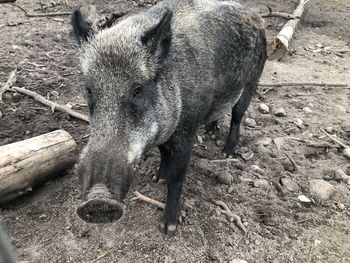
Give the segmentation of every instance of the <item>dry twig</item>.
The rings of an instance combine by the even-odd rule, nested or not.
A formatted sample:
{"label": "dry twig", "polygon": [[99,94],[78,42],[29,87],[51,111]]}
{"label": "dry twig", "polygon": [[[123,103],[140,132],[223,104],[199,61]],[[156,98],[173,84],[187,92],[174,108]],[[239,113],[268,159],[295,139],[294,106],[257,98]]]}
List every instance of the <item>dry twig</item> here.
{"label": "dry twig", "polygon": [[12,5],[18,8],[22,11],[24,12],[25,16],[30,17],[45,17],[62,16],[67,16],[71,15],[71,12],[64,12],[48,13],[37,13],[39,14],[28,13],[25,9],[18,5],[13,3],[10,5]]}
{"label": "dry twig", "polygon": [[287,157],[293,165],[295,170],[297,171],[298,170],[298,166],[295,161],[294,159],[290,154],[286,153],[285,153]]}
{"label": "dry twig", "polygon": [[235,158],[228,158],[226,159],[221,159],[211,160],[212,163],[219,163],[232,162],[236,162],[239,160]]}
{"label": "dry twig", "polygon": [[93,263],[97,262],[101,259],[111,254],[111,251],[107,251],[101,254],[94,260],[91,262]]}
{"label": "dry twig", "polygon": [[306,146],[316,148],[341,148],[341,146],[335,145],[325,142],[321,142],[319,143],[307,140],[294,137],[287,137],[285,138],[301,142],[306,144]]}
{"label": "dry twig", "polygon": [[42,96],[35,92],[28,90],[24,88],[17,87],[13,87],[9,90],[18,92],[27,95],[31,97],[35,100],[45,105],[50,107],[53,113],[56,109],[67,114],[73,117],[89,123],[89,117],[85,115],[75,111],[67,107],[54,102],[50,101],[46,99]]}
{"label": "dry twig", "polygon": [[216,201],[214,201],[216,205],[217,205],[223,209],[219,210],[224,214],[228,216],[230,221],[231,222],[235,222],[236,224],[243,233],[246,234],[247,232],[247,231],[241,220],[241,218],[237,215],[232,213],[229,208],[227,204],[224,202],[220,200]]}
{"label": "dry twig", "polygon": [[4,93],[10,89],[12,85],[16,82],[17,74],[16,76],[17,72],[17,69],[14,70],[10,73],[7,81],[0,90],[0,103],[2,103],[3,102],[2,97]]}
{"label": "dry twig", "polygon": [[330,87],[348,87],[349,85],[345,83],[336,83],[310,82],[281,82],[279,83],[259,83],[258,86],[265,87],[274,87],[293,86],[313,86]]}
{"label": "dry twig", "polygon": [[137,191],[132,192],[134,193],[135,197],[131,198],[131,201],[138,200],[144,201],[145,202],[156,206],[161,209],[163,209],[165,208],[165,204],[162,203],[156,200],[150,198],[144,195]]}
{"label": "dry twig", "polygon": [[340,145],[341,146],[345,149],[350,148],[350,147],[339,140],[332,136],[324,130],[325,129],[320,128],[322,132],[326,134],[328,138],[329,138],[333,141]]}
{"label": "dry twig", "polygon": [[292,14],[280,12],[272,12],[271,10],[271,12],[264,14],[260,14],[260,15],[262,18],[277,17],[288,19],[294,19],[298,17],[296,17]]}

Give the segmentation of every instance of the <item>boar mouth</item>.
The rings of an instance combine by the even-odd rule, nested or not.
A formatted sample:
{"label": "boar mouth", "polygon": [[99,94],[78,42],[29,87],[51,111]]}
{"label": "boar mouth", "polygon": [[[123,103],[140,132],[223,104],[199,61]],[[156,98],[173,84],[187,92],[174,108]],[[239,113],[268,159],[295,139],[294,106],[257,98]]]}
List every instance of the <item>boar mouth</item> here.
{"label": "boar mouth", "polygon": [[110,223],[116,221],[120,219],[123,213],[123,209],[120,203],[112,198],[112,196],[105,185],[99,184],[93,186],[89,192],[87,196],[87,201],[84,202],[77,207],[77,213],[80,218],[85,221],[89,223]]}

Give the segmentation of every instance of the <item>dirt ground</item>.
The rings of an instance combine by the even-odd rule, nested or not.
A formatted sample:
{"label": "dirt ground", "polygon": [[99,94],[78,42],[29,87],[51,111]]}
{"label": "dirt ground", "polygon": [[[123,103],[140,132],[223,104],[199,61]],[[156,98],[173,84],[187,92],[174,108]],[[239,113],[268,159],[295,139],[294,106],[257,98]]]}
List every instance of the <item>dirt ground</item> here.
{"label": "dirt ground", "polygon": [[[29,194],[0,209],[0,221],[10,237],[20,259],[33,263],[40,262],[238,262],[242,260],[249,262],[350,262],[350,185],[334,179],[335,170],[340,168],[350,176],[350,163],[337,148],[316,148],[308,146],[308,142],[331,142],[319,129],[326,128],[344,142],[350,145],[350,88],[294,86],[269,89],[260,87],[246,115],[257,122],[254,128],[242,124],[238,160],[234,162],[214,162],[222,158],[222,145],[229,129],[229,116],[220,122],[221,129],[214,138],[199,130],[204,142],[194,147],[192,160],[183,194],[183,206],[186,216],[175,237],[169,239],[158,231],[157,224],[162,212],[149,204],[130,200],[132,193],[125,199],[125,213],[121,220],[113,224],[97,225],[86,224],[77,217],[75,210],[80,201],[79,185],[72,169],[35,189]],[[68,16],[29,18],[18,8],[2,4],[0,8],[0,82],[4,83],[13,69],[18,66],[17,86],[26,87],[60,103],[73,105],[76,110],[86,112],[86,108],[76,105],[84,102],[83,89],[79,74],[77,46],[72,38]],[[261,82],[338,82],[350,84],[350,52],[340,54],[337,50],[350,50],[350,1],[310,0],[305,15],[296,34],[290,54],[281,61],[267,62]],[[5,93],[4,104],[0,104],[0,146],[62,128],[71,133],[81,149],[87,141],[88,125],[59,112],[52,114],[50,109],[25,96],[15,93]],[[69,11],[83,3],[94,2],[100,12],[135,11],[148,7],[137,7],[133,2],[124,0],[76,1],[45,1],[46,10],[40,10],[39,1],[17,0],[17,4],[31,12],[48,12]],[[134,189],[162,202],[165,198],[165,187],[150,181],[159,162],[158,152],[154,150],[147,154],[140,168],[140,175]],[[274,11],[292,12],[297,1],[277,0],[255,1],[241,1],[257,10],[267,10],[262,3],[272,6]],[[329,198],[322,200],[310,192],[309,185],[313,179],[323,179],[333,186],[334,194]],[[245,235],[214,205],[216,200],[223,200],[234,213],[240,216],[247,230]],[[284,22],[283,18],[268,19],[268,36],[274,35]],[[230,186],[218,183],[217,176],[224,171],[233,175],[233,182]],[[303,206],[297,199],[302,194],[315,201],[310,207]],[[272,110],[267,114],[262,114],[258,109],[260,103],[265,103]],[[285,108],[287,117],[276,117],[274,113],[279,108]],[[264,169],[259,174],[252,164]],[[287,156],[296,162],[295,167]]]}

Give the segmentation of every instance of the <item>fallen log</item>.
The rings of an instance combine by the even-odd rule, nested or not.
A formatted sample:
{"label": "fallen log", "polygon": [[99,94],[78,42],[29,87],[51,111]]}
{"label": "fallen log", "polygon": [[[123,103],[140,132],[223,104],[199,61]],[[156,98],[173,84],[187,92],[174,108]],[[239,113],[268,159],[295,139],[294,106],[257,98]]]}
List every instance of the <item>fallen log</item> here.
{"label": "fallen log", "polygon": [[304,11],[304,8],[305,4],[310,0],[300,0],[298,5],[297,7],[292,14],[293,19],[288,20],[281,30],[277,35],[268,45],[267,51],[269,59],[272,60],[278,60],[282,58],[288,50],[290,42],[292,39],[293,35],[300,20]]}
{"label": "fallen log", "polygon": [[70,134],[63,130],[57,130],[52,132],[22,141],[2,146],[0,146],[0,203],[5,203],[31,190],[33,186],[41,183],[65,169],[72,167],[75,162],[77,144]]}
{"label": "fallen log", "polygon": [[15,0],[0,0],[0,4],[3,3],[13,3],[17,1]]}

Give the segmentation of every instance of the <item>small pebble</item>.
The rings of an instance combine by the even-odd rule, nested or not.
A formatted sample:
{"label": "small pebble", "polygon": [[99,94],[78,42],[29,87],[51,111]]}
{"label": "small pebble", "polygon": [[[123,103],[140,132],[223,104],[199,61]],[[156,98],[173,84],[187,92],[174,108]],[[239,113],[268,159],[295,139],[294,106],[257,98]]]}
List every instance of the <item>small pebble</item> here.
{"label": "small pebble", "polygon": [[219,182],[219,183],[227,185],[231,185],[233,179],[231,174],[226,170],[224,171],[222,171],[218,172],[217,177],[217,178]]}
{"label": "small pebble", "polygon": [[346,108],[340,105],[336,105],[334,109],[336,112],[345,114],[347,112]]}
{"label": "small pebble", "polygon": [[253,171],[258,173],[262,175],[264,174],[264,170],[258,166],[256,165],[252,165],[251,167]]}
{"label": "small pebble", "polygon": [[341,203],[337,203],[337,207],[341,210],[343,211],[345,209],[345,205]]}
{"label": "small pebble", "polygon": [[1,111],[0,112],[0,117],[1,119],[3,115]]}
{"label": "small pebble", "polygon": [[280,108],[276,110],[274,114],[276,115],[274,116],[281,117],[286,117],[287,115],[287,114],[284,108]]}
{"label": "small pebble", "polygon": [[262,103],[260,104],[259,105],[259,111],[264,114],[265,114],[269,113],[270,109],[266,104]]}
{"label": "small pebble", "polygon": [[334,191],[334,186],[327,182],[323,180],[311,180],[310,182],[310,186],[309,188],[310,192],[318,197],[323,200],[327,200],[328,199],[333,195]]}
{"label": "small pebble", "polygon": [[245,119],[245,124],[250,127],[254,127],[258,124],[257,123],[254,119],[248,118]]}
{"label": "small pebble", "polygon": [[300,188],[298,184],[292,180],[288,178],[282,178],[281,181],[282,184],[288,191],[293,192],[297,192]]}
{"label": "small pebble", "polygon": [[325,131],[329,133],[333,133],[334,131],[333,127],[329,126],[331,127],[327,127],[326,126]]}
{"label": "small pebble", "polygon": [[270,188],[269,182],[267,180],[263,179],[259,179],[255,181],[254,182],[254,187],[263,189],[267,189]]}
{"label": "small pebble", "polygon": [[304,206],[306,207],[310,207],[312,203],[313,203],[311,199],[310,199],[304,195],[299,195],[298,198],[299,202]]}
{"label": "small pebble", "polygon": [[39,216],[39,218],[44,220],[45,219],[48,217],[46,214],[43,214]]}
{"label": "small pebble", "polygon": [[293,122],[300,128],[302,128],[303,122],[304,121],[298,118],[296,118],[296,120],[295,118]]}
{"label": "small pebble", "polygon": [[280,150],[284,144],[284,138],[282,137],[278,137],[274,139],[273,140],[276,145],[278,150]]}
{"label": "small pebble", "polygon": [[308,107],[304,107],[302,110],[307,113],[312,113],[312,110]]}
{"label": "small pebble", "polygon": [[234,191],[235,187],[236,186],[232,185],[228,188],[228,194],[230,194]]}
{"label": "small pebble", "polygon": [[59,97],[60,93],[59,95],[59,92],[55,91],[52,91],[50,92],[52,96],[57,97]]}
{"label": "small pebble", "polygon": [[245,161],[247,161],[253,158],[254,157],[254,153],[252,152],[248,152],[246,153],[242,153],[241,156]]}
{"label": "small pebble", "polygon": [[220,140],[218,140],[215,142],[216,146],[220,147],[224,146],[224,142]]}
{"label": "small pebble", "polygon": [[28,131],[30,130],[26,130],[25,134],[28,135],[32,132]]}
{"label": "small pebble", "polygon": [[295,167],[294,166],[290,161],[291,160],[288,159],[284,160],[282,164],[285,170],[291,172],[295,171]]}
{"label": "small pebble", "polygon": [[343,155],[348,158],[350,159],[350,148],[345,148],[343,151]]}
{"label": "small pebble", "polygon": [[335,170],[335,174],[334,179],[340,181],[345,182],[343,183],[348,183],[350,180],[350,176],[346,175],[346,174],[343,170],[339,168],[340,169]]}
{"label": "small pebble", "polygon": [[260,145],[257,146],[256,152],[260,154],[271,154],[271,151],[267,148],[264,146],[260,144]]}
{"label": "small pebble", "polygon": [[271,144],[272,140],[272,139],[267,137],[262,139],[261,139],[256,142],[256,145],[261,145],[266,146],[270,144]]}
{"label": "small pebble", "polygon": [[204,143],[203,142],[203,138],[199,135],[197,135],[197,139],[200,144]]}
{"label": "small pebble", "polygon": [[197,186],[201,188],[203,188],[203,183],[201,181],[197,181]]}

